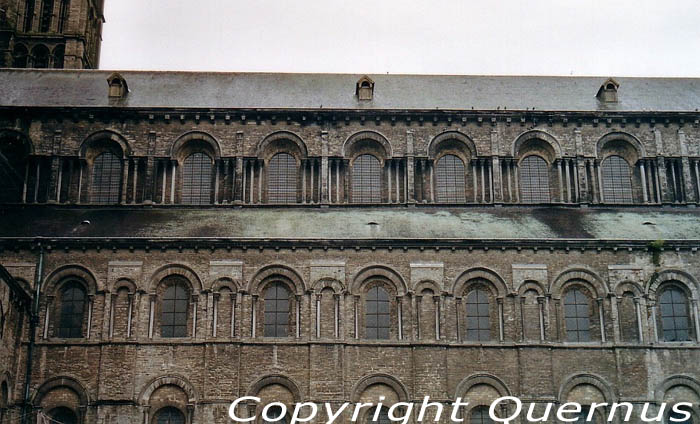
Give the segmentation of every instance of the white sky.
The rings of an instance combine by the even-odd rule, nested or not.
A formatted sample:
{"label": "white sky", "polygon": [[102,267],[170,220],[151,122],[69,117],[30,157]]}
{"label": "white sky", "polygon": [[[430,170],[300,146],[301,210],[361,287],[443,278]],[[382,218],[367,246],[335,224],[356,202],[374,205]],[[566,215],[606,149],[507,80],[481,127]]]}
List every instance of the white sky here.
{"label": "white sky", "polygon": [[110,69],[377,73],[533,75],[663,76],[700,76],[700,0],[352,0],[106,0],[101,68]]}

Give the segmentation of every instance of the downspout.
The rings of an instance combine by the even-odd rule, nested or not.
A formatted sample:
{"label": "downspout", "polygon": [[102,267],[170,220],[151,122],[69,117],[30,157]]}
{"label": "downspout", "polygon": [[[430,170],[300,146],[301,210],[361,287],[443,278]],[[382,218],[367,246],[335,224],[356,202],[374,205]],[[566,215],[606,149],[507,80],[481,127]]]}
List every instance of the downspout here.
{"label": "downspout", "polygon": [[31,309],[29,342],[27,350],[27,355],[25,379],[24,398],[23,404],[24,408],[21,420],[21,424],[27,424],[29,416],[31,412],[30,397],[31,381],[33,350],[35,342],[35,336],[36,330],[39,320],[39,311],[40,297],[43,274],[43,268],[44,252],[43,247],[39,241],[38,245],[39,249],[39,256],[35,274],[35,294]]}

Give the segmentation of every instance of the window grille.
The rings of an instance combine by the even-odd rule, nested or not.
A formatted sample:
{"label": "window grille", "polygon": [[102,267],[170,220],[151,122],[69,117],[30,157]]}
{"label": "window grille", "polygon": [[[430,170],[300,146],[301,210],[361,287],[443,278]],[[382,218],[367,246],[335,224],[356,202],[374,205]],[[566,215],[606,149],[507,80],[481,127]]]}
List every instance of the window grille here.
{"label": "window grille", "polygon": [[54,0],[43,0],[42,5],[40,20],[39,29],[40,32],[49,32],[50,30],[53,11],[54,5]]}
{"label": "window grille", "polygon": [[368,339],[389,339],[390,335],[390,303],[388,293],[382,288],[377,286],[370,289],[367,293],[365,307],[365,337]]}
{"label": "window grille", "polygon": [[61,293],[60,316],[58,331],[58,337],[65,338],[79,338],[83,337],[83,323],[86,295],[84,290],[80,284],[76,282],[71,282],[66,284]]}
{"label": "window grille", "polygon": [[381,171],[379,159],[369,154],[365,154],[357,157],[353,164],[352,173],[352,197],[353,203],[381,203]]}
{"label": "window grille", "polygon": [[199,152],[192,154],[185,159],[183,169],[182,202],[184,204],[198,205],[209,204],[211,200],[212,161],[210,157],[204,153]]}
{"label": "window grille", "polygon": [[446,155],[438,160],[436,168],[436,187],[437,201],[444,203],[462,203],[466,201],[465,188],[465,169],[464,162],[458,157],[454,155]]}
{"label": "window grille", "polygon": [[478,406],[471,411],[471,415],[470,417],[469,424],[494,424],[489,414],[489,408],[484,406]]}
{"label": "window grille", "polygon": [[488,294],[485,290],[477,289],[469,293],[466,300],[467,334],[466,339],[470,341],[486,341],[491,339],[489,305],[489,301]]}
{"label": "window grille", "polygon": [[189,292],[185,285],[181,282],[176,282],[167,288],[163,296],[161,308],[161,336],[166,338],[175,337],[186,337],[187,333],[188,308],[189,300]]}
{"label": "window grille", "polygon": [[171,407],[166,408],[162,409],[158,412],[156,422],[158,424],[185,424],[185,418],[181,411],[175,408]]}
{"label": "window grille", "polygon": [[287,337],[288,333],[290,312],[290,292],[282,283],[273,283],[265,290],[264,299],[264,337]]}
{"label": "window grille", "polygon": [[610,156],[602,162],[603,193],[605,202],[610,203],[633,203],[633,196],[630,167],[625,159],[619,156]]}
{"label": "window grille", "polygon": [[565,324],[566,326],[567,340],[571,342],[586,342],[590,341],[590,299],[580,289],[572,289],[567,292],[565,296],[564,307]]}
{"label": "window grille", "polygon": [[296,203],[297,199],[297,170],[296,161],[293,156],[286,153],[279,153],[272,157],[269,164],[268,171],[268,201],[271,203]]}
{"label": "window grille", "polygon": [[106,152],[97,156],[93,164],[92,193],[91,199],[92,203],[109,204],[118,203],[120,199],[120,193],[122,173],[122,162],[114,153]]}
{"label": "window grille", "polygon": [[663,332],[664,341],[686,341],[690,340],[690,331],[688,307],[688,302],[685,293],[676,287],[671,287],[664,290],[659,298],[659,303],[661,318],[661,325]]}
{"label": "window grille", "polygon": [[520,176],[521,198],[524,203],[546,203],[550,202],[549,174],[547,161],[538,156],[532,155],[523,159],[519,165],[520,171]]}

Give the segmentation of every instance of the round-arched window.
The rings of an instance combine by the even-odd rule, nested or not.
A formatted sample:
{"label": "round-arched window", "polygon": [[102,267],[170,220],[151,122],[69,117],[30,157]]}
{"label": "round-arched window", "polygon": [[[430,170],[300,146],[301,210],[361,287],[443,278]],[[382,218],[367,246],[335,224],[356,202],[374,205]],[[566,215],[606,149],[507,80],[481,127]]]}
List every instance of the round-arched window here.
{"label": "round-arched window", "polygon": [[110,152],[105,152],[98,155],[95,159],[93,165],[91,195],[91,200],[93,203],[106,204],[111,204],[118,203],[120,199],[122,172],[122,164],[120,159],[114,154]]}
{"label": "round-arched window", "polygon": [[356,158],[352,166],[352,199],[353,203],[381,203],[381,168],[380,161],[372,155],[364,154]]}
{"label": "round-arched window", "polygon": [[267,183],[268,193],[268,202],[273,203],[296,203],[297,199],[297,170],[296,161],[292,155],[285,153],[278,153],[271,158],[268,169],[268,179]]}
{"label": "round-arched window", "polygon": [[549,174],[548,169],[548,164],[541,156],[531,155],[525,158],[521,161],[519,166],[521,198],[524,203],[546,203],[550,202]]}
{"label": "round-arched window", "polygon": [[457,156],[448,154],[440,158],[437,163],[435,171],[436,183],[436,201],[444,203],[461,203],[466,201],[465,188],[465,169],[464,162]]}
{"label": "round-arched window", "polygon": [[631,178],[631,170],[629,165],[625,159],[620,156],[612,155],[605,159],[602,164],[603,196],[606,203],[633,203],[633,194]]}
{"label": "round-arched window", "polygon": [[671,342],[676,341],[686,341],[690,340],[690,324],[688,302],[686,295],[683,291],[676,287],[672,287],[664,288],[659,297],[659,306],[661,318],[661,328],[663,332],[663,340]]}
{"label": "round-arched window", "polygon": [[212,165],[212,159],[206,154],[199,151],[188,156],[185,160],[183,165],[182,204],[200,205],[211,203]]}

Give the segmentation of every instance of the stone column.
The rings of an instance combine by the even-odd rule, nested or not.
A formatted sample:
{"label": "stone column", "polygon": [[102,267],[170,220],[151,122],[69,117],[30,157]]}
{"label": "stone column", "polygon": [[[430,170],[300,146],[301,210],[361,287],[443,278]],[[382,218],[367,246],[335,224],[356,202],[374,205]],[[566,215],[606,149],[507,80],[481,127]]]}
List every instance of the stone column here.
{"label": "stone column", "polygon": [[415,195],[415,184],[414,167],[415,163],[414,148],[413,144],[414,142],[414,135],[412,130],[407,130],[407,151],[406,174],[407,192],[408,196],[407,201],[409,203],[415,203],[416,196]]}
{"label": "stone column", "polygon": [[321,186],[320,203],[326,205],[329,203],[329,199],[330,197],[329,193],[330,187],[328,183],[329,174],[328,163],[328,154],[329,150],[328,145],[328,131],[321,131],[322,152],[321,165],[321,174],[320,178],[321,182]]}
{"label": "stone column", "polygon": [[643,198],[644,203],[648,203],[647,184],[644,161],[643,159],[639,161],[640,171],[640,175],[642,184]]}
{"label": "stone column", "polygon": [[658,183],[660,190],[661,202],[667,202],[671,201],[666,173],[666,160],[662,155],[657,158],[657,175]]}

